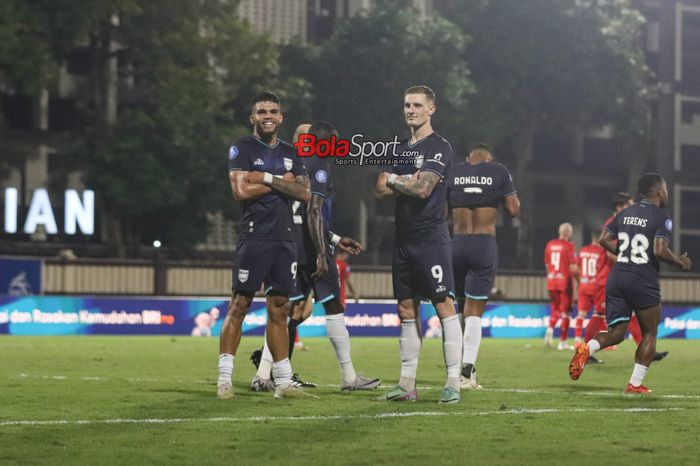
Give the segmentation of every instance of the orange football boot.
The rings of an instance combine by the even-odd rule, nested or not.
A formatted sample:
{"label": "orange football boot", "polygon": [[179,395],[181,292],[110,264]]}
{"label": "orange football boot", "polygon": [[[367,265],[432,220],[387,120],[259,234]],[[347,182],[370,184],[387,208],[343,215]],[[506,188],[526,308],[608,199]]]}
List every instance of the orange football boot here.
{"label": "orange football boot", "polygon": [[576,350],[572,359],[569,366],[569,375],[572,380],[577,380],[580,376],[583,371],[584,367],[588,360],[590,356],[590,352],[587,343],[582,343]]}

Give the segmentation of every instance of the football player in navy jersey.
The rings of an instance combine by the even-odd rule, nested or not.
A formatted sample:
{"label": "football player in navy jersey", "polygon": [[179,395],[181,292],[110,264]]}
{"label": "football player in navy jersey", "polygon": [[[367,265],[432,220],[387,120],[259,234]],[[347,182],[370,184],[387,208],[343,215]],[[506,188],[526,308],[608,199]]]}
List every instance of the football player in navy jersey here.
{"label": "football player in navy jersey", "polygon": [[607,251],[616,254],[617,260],[613,266],[606,285],[606,315],[609,331],[599,333],[590,341],[579,346],[569,366],[571,379],[578,380],[590,355],[601,349],[623,342],[632,313],[636,313],[642,333],[642,339],[635,354],[635,363],[631,378],[624,392],[628,394],[647,394],[652,392],[642,383],[656,352],[656,337],[662,309],[659,281],[659,260],[678,267],[684,271],[689,271],[692,263],[687,254],[677,255],[670,250],[672,220],[663,210],[668,198],[667,184],[659,174],[647,173],[640,177],[637,184],[641,201],[617,213],[613,220],[605,227],[599,242]]}
{"label": "football player in navy jersey", "polygon": [[221,332],[217,394],[220,399],[233,397],[232,378],[234,358],[240,342],[242,324],[255,293],[264,282],[267,299],[268,318],[266,337],[274,362],[272,369],[275,380],[275,397],[298,396],[304,392],[292,384],[292,370],[288,356],[287,305],[289,295],[294,292],[297,269],[297,254],[293,228],[291,205],[293,200],[308,201],[310,197],[309,181],[303,165],[297,158],[292,146],[277,138],[278,127],[283,121],[279,99],[273,94],[265,92],[252,99],[250,121],[253,127],[253,134],[239,139],[229,150],[229,177],[234,199],[241,202],[243,212],[240,228],[240,238],[234,257],[232,296]]}
{"label": "football player in navy jersey", "polygon": [[481,321],[495,278],[498,261],[498,247],[496,241],[496,222],[501,202],[511,218],[517,216],[520,210],[520,202],[509,171],[505,166],[494,162],[491,149],[486,144],[477,144],[471,148],[466,162],[453,165],[449,175],[448,190],[449,203],[453,220],[452,257],[459,310],[464,314],[464,326],[462,364],[462,388],[471,389],[482,388],[477,382],[475,365],[480,345],[482,332]]}
{"label": "football player in navy jersey", "polygon": [[409,401],[417,399],[416,382],[417,367],[422,344],[422,332],[420,328],[420,299],[429,300],[434,305],[443,328],[444,355],[447,372],[447,381],[440,398],[441,403],[459,403],[462,330],[454,308],[454,287],[449,232],[447,224],[447,186],[444,179],[448,175],[452,161],[452,149],[449,143],[432,130],[431,117],[436,109],[434,92],[426,86],[413,86],[404,92],[404,116],[411,133],[411,137],[397,146],[391,172],[381,172],[376,183],[375,194],[378,199],[395,198],[395,233],[392,264],[392,277],[394,296],[398,302],[397,309],[401,324],[400,338],[401,372],[398,385],[384,397],[391,401]]}
{"label": "football player in navy jersey", "polygon": [[[316,303],[322,303],[326,314],[326,326],[327,334],[336,354],[342,377],[341,390],[370,390],[379,386],[382,380],[375,378],[367,378],[356,373],[351,357],[349,334],[345,324],[344,307],[340,301],[340,293],[338,271],[335,265],[334,250],[336,246],[355,255],[362,248],[356,241],[346,237],[341,238],[329,231],[331,207],[332,187],[331,168],[327,158],[311,156],[304,159],[304,165],[311,181],[311,199],[309,203],[293,202],[293,216],[297,237],[298,268],[297,279],[298,289],[294,296],[290,297],[292,304],[289,326],[290,337],[289,344],[290,356],[293,346],[293,334],[304,319],[303,312],[312,290]],[[309,129],[309,133],[314,135],[319,140],[329,140],[333,136],[338,137],[338,131],[328,122],[315,122]],[[269,375],[259,369],[250,386],[253,390],[260,391],[269,385]],[[315,387],[315,385],[301,380],[295,373],[292,380],[304,387]]]}

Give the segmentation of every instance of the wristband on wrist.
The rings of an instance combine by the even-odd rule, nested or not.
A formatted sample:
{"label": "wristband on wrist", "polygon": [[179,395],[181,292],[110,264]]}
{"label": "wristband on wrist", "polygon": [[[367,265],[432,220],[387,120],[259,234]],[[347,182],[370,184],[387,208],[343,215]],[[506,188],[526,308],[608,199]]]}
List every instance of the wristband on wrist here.
{"label": "wristband on wrist", "polygon": [[341,239],[341,237],[334,233],[333,233],[330,240],[333,246],[337,246]]}
{"label": "wristband on wrist", "polygon": [[387,185],[390,186],[394,185],[395,182],[398,177],[398,175],[394,173],[390,173],[388,178],[387,181]]}
{"label": "wristband on wrist", "polygon": [[263,184],[268,185],[268,186],[272,184],[274,178],[272,174],[268,172],[265,172],[263,176]]}

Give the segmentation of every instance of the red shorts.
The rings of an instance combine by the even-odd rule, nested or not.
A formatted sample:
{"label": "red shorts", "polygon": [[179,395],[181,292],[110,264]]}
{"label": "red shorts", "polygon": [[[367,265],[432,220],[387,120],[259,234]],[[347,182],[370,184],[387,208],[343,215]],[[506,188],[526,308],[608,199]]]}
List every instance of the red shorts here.
{"label": "red shorts", "polygon": [[571,309],[572,303],[572,297],[570,292],[565,290],[548,290],[550,298],[550,304],[552,312],[562,312],[569,313]]}
{"label": "red shorts", "polygon": [[606,311],[606,289],[605,284],[601,286],[597,286],[596,289],[594,301],[594,311],[598,314],[605,315]]}
{"label": "red shorts", "polygon": [[595,300],[597,296],[596,293],[597,290],[594,288],[585,288],[580,286],[578,292],[578,310],[584,312],[589,312],[594,305]]}

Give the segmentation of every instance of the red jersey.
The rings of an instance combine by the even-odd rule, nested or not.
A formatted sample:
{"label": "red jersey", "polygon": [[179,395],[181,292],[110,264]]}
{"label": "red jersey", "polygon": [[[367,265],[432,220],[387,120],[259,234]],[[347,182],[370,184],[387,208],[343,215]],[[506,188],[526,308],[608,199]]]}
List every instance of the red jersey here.
{"label": "red jersey", "polygon": [[597,284],[596,279],[597,274],[601,266],[601,262],[607,260],[606,251],[599,245],[591,245],[583,246],[579,251],[578,255],[579,277],[579,290],[586,293],[593,293]]}
{"label": "red jersey", "polygon": [[338,271],[339,276],[340,294],[340,299],[342,304],[345,305],[346,299],[346,290],[345,281],[349,278],[351,270],[350,266],[342,260],[336,258],[336,264]]}
{"label": "red jersey", "polygon": [[572,291],[572,280],[571,265],[576,264],[576,252],[574,244],[572,242],[560,239],[553,239],[548,242],[545,249],[544,260],[547,270],[547,290],[557,290]]}
{"label": "red jersey", "polygon": [[[605,286],[609,274],[612,268],[613,262],[608,256],[606,252],[603,256],[602,260],[600,261],[598,270],[596,274],[596,284],[599,286]],[[603,228],[607,227],[611,223],[615,217],[615,213],[604,222]]]}

